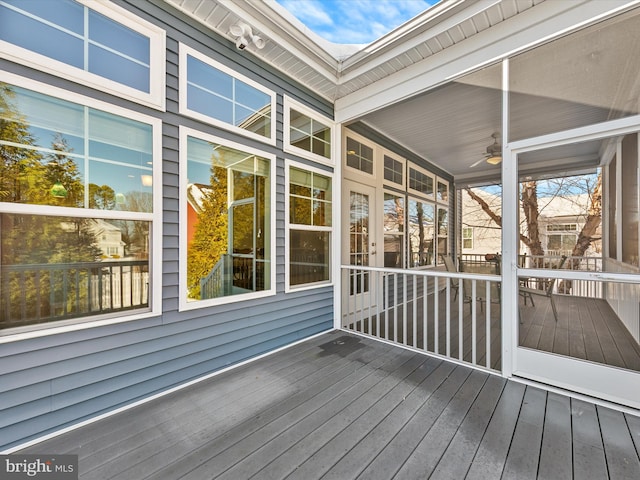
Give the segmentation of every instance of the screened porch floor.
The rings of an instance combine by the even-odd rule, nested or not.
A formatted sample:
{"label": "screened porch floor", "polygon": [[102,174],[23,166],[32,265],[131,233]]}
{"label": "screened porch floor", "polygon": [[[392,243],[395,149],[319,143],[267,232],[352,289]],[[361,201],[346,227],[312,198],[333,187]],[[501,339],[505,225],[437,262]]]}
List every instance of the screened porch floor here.
{"label": "screened porch floor", "polygon": [[[470,303],[461,303],[452,290],[448,302],[445,290],[439,292],[437,306],[438,313],[436,322],[434,295],[432,291],[424,303],[422,295],[417,295],[416,305],[410,299],[406,305],[388,305],[378,313],[370,316],[368,310],[356,315],[360,320],[343,323],[345,329],[370,335],[414,348],[454,358],[497,371],[501,370],[501,328],[499,303],[476,302],[474,324]],[[554,295],[558,316],[556,323],[549,298],[536,296],[534,307],[529,300],[526,305],[520,297],[520,315],[518,329],[520,346],[563,355],[636,371],[640,371],[640,347],[607,302],[601,299],[562,295]],[[447,328],[447,308],[451,322]],[[457,314],[462,306],[463,312],[462,318]]]}
{"label": "screened porch floor", "polygon": [[499,376],[342,331],[332,331],[139,406],[32,446],[21,453],[79,454],[80,479],[274,479],[433,479],[592,478],[640,478],[640,417],[515,382]]}

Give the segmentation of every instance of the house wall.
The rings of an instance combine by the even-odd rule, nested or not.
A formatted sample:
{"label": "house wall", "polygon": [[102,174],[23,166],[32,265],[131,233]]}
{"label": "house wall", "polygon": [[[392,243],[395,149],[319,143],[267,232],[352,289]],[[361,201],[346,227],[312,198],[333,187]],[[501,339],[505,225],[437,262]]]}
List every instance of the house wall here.
{"label": "house wall", "polygon": [[[637,274],[639,270],[638,259],[638,154],[638,144],[640,140],[638,134],[626,135],[621,144],[620,156],[615,159],[615,168],[610,168],[609,174],[611,179],[610,185],[621,190],[620,195],[620,208],[617,212],[616,191],[610,192],[608,201],[609,223],[610,227],[609,232],[614,234],[613,238],[609,238],[609,253],[604,260],[603,270],[607,272],[633,274]],[[606,299],[636,341],[640,342],[640,290],[640,286],[633,284],[616,283],[610,282],[606,284]],[[616,186],[616,168],[621,168],[621,184]],[[616,244],[622,245],[621,251],[617,251]],[[615,240],[620,232],[620,242]]]}
{"label": "house wall", "polygon": [[[104,324],[100,326],[73,325],[55,334],[44,333],[19,340],[4,336],[0,351],[0,450],[4,450],[157,393],[172,387],[333,327],[334,294],[332,285],[285,293],[285,156],[282,150],[283,128],[283,94],[288,95],[329,117],[333,116],[332,106],[280,75],[257,57],[238,51],[231,42],[208,33],[205,28],[160,1],[143,2],[118,0],[117,4],[166,30],[166,112],[153,109],[5,60],[0,60],[0,69],[162,119],[163,202],[162,269],[162,313],[157,316]],[[276,155],[275,267],[276,271],[275,295],[179,312],[179,129],[183,125]],[[274,147],[180,115],[178,109],[178,51],[180,42],[189,45],[277,93],[277,141]],[[287,153],[287,157],[311,164]]]}

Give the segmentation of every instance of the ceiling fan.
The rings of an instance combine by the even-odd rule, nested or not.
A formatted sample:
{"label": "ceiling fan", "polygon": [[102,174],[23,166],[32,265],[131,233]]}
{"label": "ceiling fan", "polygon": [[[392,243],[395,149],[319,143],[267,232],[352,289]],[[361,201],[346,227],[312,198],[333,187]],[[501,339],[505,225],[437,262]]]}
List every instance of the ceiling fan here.
{"label": "ceiling fan", "polygon": [[491,135],[495,142],[486,147],[486,153],[483,159],[479,160],[472,164],[469,168],[472,168],[484,162],[485,162],[491,165],[497,165],[501,163],[502,159],[502,150],[501,145],[498,140],[500,136],[498,132],[496,132]]}

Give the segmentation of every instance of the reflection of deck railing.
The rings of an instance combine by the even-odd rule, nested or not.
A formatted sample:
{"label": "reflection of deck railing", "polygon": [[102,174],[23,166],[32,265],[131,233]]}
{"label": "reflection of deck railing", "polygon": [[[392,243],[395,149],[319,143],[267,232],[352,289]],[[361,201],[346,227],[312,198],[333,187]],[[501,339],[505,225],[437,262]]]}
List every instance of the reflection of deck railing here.
{"label": "reflection of deck railing", "polygon": [[264,290],[264,261],[259,260],[255,260],[251,257],[241,257],[224,254],[214,266],[207,276],[200,280],[200,299],[207,299],[216,298],[234,294]]}
{"label": "reflection of deck railing", "polygon": [[76,317],[149,307],[149,262],[145,260],[130,261],[87,262],[60,264],[35,264],[5,265],[1,266],[0,328],[5,328]]}
{"label": "reflection of deck railing", "polygon": [[216,298],[228,295],[231,293],[231,255],[222,255],[207,276],[200,280],[200,298],[205,299]]}

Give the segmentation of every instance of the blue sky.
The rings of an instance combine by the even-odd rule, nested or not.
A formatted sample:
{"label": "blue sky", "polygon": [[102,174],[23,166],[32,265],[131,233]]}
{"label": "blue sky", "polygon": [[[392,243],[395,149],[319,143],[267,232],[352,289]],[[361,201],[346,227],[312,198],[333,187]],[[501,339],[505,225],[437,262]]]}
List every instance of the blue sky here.
{"label": "blue sky", "polygon": [[368,44],[384,35],[428,8],[437,0],[276,0],[287,10],[318,35],[334,43],[351,44]]}

